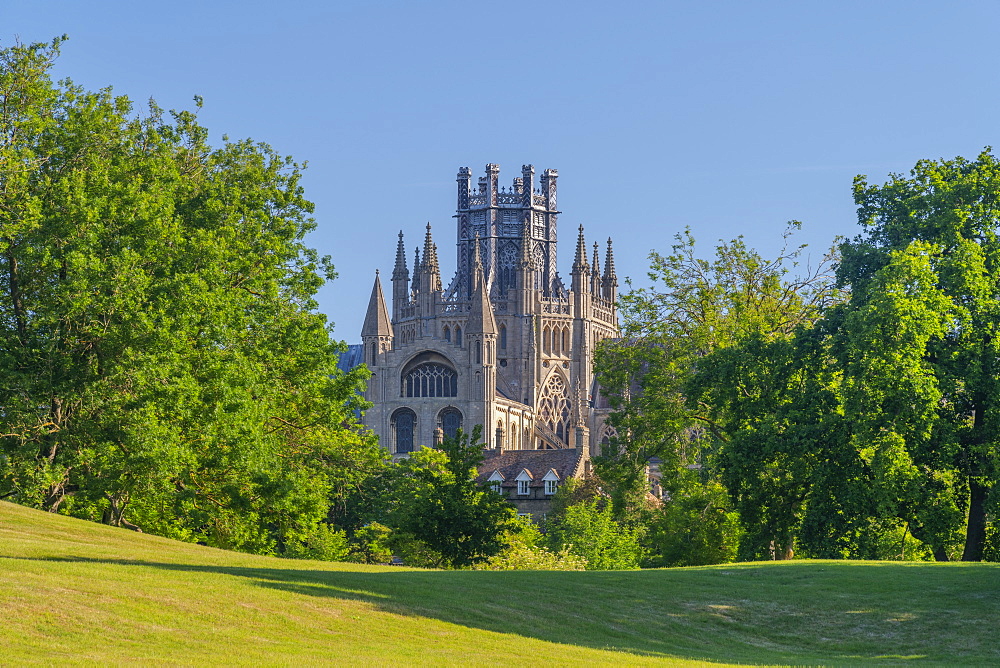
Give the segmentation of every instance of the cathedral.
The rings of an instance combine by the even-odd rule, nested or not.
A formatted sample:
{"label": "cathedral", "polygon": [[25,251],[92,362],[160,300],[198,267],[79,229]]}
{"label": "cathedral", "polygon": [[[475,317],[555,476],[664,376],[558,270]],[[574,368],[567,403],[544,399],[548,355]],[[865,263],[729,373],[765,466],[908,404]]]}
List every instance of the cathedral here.
{"label": "cathedral", "polygon": [[[593,347],[604,338],[619,336],[616,303],[618,285],[611,242],[607,242],[602,271],[597,243],[590,254],[580,225],[568,288],[557,269],[557,170],[545,169],[536,187],[534,167],[525,165],[509,187],[500,185],[499,165],[489,164],[474,185],[470,168],[461,168],[457,174],[456,273],[445,287],[437,248],[429,223],[411,262],[400,231],[391,282],[390,310],[377,271],[355,361],[365,363],[373,373],[364,396],[374,405],[362,417],[394,457],[434,444],[458,430],[483,424],[483,438],[496,456],[531,450],[575,450],[561,472],[540,462],[537,473],[524,469],[541,496],[555,487],[554,478],[581,474],[585,462],[607,442],[610,428],[604,422],[610,410],[598,393],[592,365]],[[505,480],[498,468],[490,480],[496,486],[522,487],[511,496],[534,496],[524,481]]]}

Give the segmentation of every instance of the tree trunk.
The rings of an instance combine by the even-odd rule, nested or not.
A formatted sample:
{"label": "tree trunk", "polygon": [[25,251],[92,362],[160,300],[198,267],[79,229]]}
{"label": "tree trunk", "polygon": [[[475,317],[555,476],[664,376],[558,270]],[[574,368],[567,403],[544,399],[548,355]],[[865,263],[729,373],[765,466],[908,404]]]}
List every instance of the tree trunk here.
{"label": "tree trunk", "polygon": [[944,547],[939,545],[934,547],[934,557],[936,561],[943,562],[949,561],[947,553]]}
{"label": "tree trunk", "polygon": [[986,534],[986,501],[989,489],[974,477],[969,478],[970,496],[969,515],[967,527],[966,539],[962,557],[962,561],[982,561],[985,546]]}

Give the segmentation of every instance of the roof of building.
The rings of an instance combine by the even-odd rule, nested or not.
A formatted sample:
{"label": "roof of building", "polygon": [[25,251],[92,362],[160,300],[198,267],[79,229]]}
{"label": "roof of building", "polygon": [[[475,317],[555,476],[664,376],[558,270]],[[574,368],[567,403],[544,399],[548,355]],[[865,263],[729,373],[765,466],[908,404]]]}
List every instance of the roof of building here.
{"label": "roof of building", "polygon": [[362,336],[376,336],[389,337],[394,336],[390,316],[386,305],[377,270],[366,315],[362,329]]}
{"label": "roof of building", "polygon": [[361,344],[352,344],[347,346],[347,350],[339,354],[337,365],[338,369],[344,372],[347,372],[363,363],[364,346]]}
{"label": "roof of building", "polygon": [[582,473],[583,459],[583,450],[575,448],[564,448],[562,449],[527,450],[485,450],[485,459],[478,468],[478,482],[485,482],[496,470],[502,475],[504,480],[500,486],[509,487],[516,485],[515,480],[521,472],[526,470],[532,479],[529,487],[540,487],[544,485],[543,479],[550,470],[554,471],[560,480],[566,480]]}

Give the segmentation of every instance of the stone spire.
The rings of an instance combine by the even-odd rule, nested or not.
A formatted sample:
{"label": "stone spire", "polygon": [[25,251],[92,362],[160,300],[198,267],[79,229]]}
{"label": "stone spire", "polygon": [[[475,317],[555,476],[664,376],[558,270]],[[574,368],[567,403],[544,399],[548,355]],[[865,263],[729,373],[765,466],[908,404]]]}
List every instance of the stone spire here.
{"label": "stone spire", "polygon": [[612,240],[609,236],[608,241],[608,247],[602,284],[602,290],[604,298],[612,301],[616,300],[618,283],[615,269]]}
{"label": "stone spire", "polygon": [[426,285],[422,287],[430,292],[441,291],[440,267],[438,261],[436,245],[433,242],[430,222],[426,227],[423,254],[423,264],[420,271],[426,275]]}
{"label": "stone spire", "polygon": [[410,275],[406,263],[405,251],[402,231],[400,231],[397,246],[395,263],[392,278],[393,319],[395,320],[401,317],[404,306],[408,304],[410,300],[409,293],[409,281]]}
{"label": "stone spire", "polygon": [[361,333],[363,337],[393,337],[393,332],[391,321],[382,291],[378,269],[376,275],[366,315]]}
{"label": "stone spire", "polygon": [[401,280],[405,281],[409,281],[409,272],[406,263],[403,232],[399,231],[396,253],[395,264],[392,276],[393,281]]}
{"label": "stone spire", "polygon": [[436,245],[433,243],[430,223],[427,223],[424,244],[424,249],[423,253],[424,261],[424,266],[431,271],[439,272],[439,268]]}
{"label": "stone spire", "polygon": [[415,248],[414,263],[414,269],[412,287],[412,293],[415,295],[420,292],[420,282],[421,268],[419,247]]}
{"label": "stone spire", "polygon": [[602,287],[599,259],[598,243],[593,244],[592,274],[591,285],[592,292],[597,296],[601,296],[601,285]]}
{"label": "stone spire", "polygon": [[587,282],[590,277],[590,268],[587,259],[586,245],[584,235],[584,227],[580,225],[574,261],[571,272],[572,278],[572,290],[578,292],[585,292],[587,287]]}
{"label": "stone spire", "polygon": [[479,237],[477,233],[474,241],[473,272],[473,291],[471,307],[466,330],[468,334],[489,334],[494,335],[498,332],[492,307],[487,293],[480,251]]}

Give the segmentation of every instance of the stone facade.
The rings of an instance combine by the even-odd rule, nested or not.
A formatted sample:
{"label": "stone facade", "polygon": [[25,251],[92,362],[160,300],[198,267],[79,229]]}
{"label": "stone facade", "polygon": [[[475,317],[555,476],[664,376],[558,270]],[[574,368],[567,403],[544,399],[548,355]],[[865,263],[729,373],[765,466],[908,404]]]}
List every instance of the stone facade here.
{"label": "stone facade", "polygon": [[607,244],[603,273],[596,243],[589,259],[582,226],[578,234],[569,288],[564,285],[557,268],[557,170],[544,170],[536,190],[532,165],[524,166],[509,188],[499,186],[499,166],[490,163],[474,187],[468,167],[458,171],[456,273],[446,288],[442,282],[437,248],[429,225],[410,265],[400,231],[391,283],[392,309],[388,308],[377,271],[363,330],[361,360],[374,372],[365,395],[373,404],[363,419],[395,457],[425,445],[432,445],[461,426],[466,431],[481,423],[488,446],[499,451],[577,448],[582,459],[597,453],[608,434],[604,423],[608,410],[599,406],[591,355],[598,341],[619,335],[616,309],[617,285],[611,239]]}

